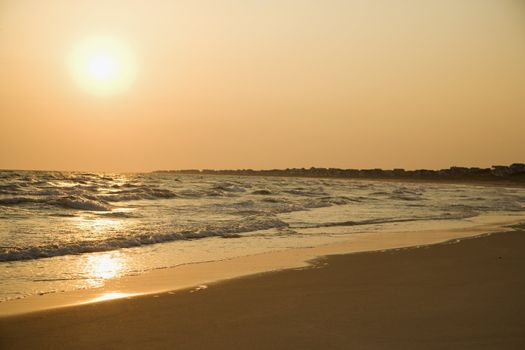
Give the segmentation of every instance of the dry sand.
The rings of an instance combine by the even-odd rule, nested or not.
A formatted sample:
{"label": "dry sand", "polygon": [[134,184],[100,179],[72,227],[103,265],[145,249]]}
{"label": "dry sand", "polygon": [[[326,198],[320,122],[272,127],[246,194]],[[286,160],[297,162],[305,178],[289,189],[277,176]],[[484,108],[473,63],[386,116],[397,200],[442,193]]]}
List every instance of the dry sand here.
{"label": "dry sand", "polygon": [[7,349],[261,349],[525,349],[525,231],[517,231],[461,241],[455,244],[441,244],[428,247],[333,256],[322,259],[312,268],[280,271],[222,282],[198,291],[184,291],[83,305],[17,316],[0,318],[0,349]]}

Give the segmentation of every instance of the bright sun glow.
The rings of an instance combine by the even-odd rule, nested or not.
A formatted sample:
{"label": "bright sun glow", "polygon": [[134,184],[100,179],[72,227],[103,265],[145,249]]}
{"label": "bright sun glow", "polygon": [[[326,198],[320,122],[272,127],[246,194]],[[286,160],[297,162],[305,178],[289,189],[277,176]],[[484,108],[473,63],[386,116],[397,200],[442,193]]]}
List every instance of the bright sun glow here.
{"label": "bright sun glow", "polygon": [[87,263],[85,267],[86,272],[90,277],[100,279],[109,279],[118,276],[122,269],[124,264],[123,260],[118,253],[114,252],[115,253],[107,253],[96,255],[92,255],[88,257]]}
{"label": "bright sun glow", "polygon": [[121,42],[112,38],[104,37],[98,37],[96,38],[90,38],[80,42],[73,48],[70,55],[68,64],[72,75],[77,84],[91,94],[102,96],[121,93],[128,89],[135,79],[137,68],[136,61],[132,51]]}
{"label": "bright sun glow", "polygon": [[113,292],[109,293],[105,293],[89,301],[92,302],[97,302],[111,300],[123,298],[132,296],[135,294],[116,292]]}

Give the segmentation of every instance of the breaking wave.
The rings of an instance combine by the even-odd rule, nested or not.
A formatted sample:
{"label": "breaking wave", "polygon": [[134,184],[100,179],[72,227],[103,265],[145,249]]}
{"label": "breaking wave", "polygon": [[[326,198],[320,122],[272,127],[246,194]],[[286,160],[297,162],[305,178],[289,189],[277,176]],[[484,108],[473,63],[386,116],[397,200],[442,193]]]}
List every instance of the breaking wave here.
{"label": "breaking wave", "polygon": [[[315,228],[322,234],[322,228],[398,223],[423,220],[443,220],[462,219],[488,212],[525,212],[525,193],[517,189],[495,189],[474,187],[428,186],[404,184],[323,179],[321,180],[288,178],[188,176],[168,174],[106,174],[22,171],[0,171],[0,261],[14,261],[112,250],[180,240],[190,240],[208,237],[240,238],[259,230]],[[276,233],[270,230],[268,237]]]}
{"label": "breaking wave", "polygon": [[234,238],[242,237],[242,233],[264,230],[275,228],[288,227],[288,224],[274,217],[261,218],[253,216],[241,221],[224,223],[225,224],[214,226],[210,225],[193,230],[189,230],[177,232],[150,234],[139,234],[131,236],[119,236],[104,240],[86,241],[82,241],[73,243],[51,244],[37,246],[21,247],[0,247],[0,262],[46,258],[65,255],[108,251],[117,249],[137,247],[141,246],[180,240],[193,240],[211,237]]}

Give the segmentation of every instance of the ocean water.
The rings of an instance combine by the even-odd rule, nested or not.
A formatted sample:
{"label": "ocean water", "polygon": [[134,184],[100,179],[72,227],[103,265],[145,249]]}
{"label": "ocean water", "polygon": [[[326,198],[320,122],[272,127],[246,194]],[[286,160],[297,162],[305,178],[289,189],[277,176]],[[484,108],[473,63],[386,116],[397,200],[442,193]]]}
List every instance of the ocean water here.
{"label": "ocean water", "polygon": [[0,301],[33,295],[100,286],[108,279],[184,264],[216,260],[270,251],[312,246],[342,241],[353,233],[404,230],[416,231],[431,227],[469,227],[475,218],[485,215],[517,216],[525,213],[525,189],[444,184],[429,184],[298,178],[209,176],[162,173],[132,174],[106,174],[62,172],[0,171]]}

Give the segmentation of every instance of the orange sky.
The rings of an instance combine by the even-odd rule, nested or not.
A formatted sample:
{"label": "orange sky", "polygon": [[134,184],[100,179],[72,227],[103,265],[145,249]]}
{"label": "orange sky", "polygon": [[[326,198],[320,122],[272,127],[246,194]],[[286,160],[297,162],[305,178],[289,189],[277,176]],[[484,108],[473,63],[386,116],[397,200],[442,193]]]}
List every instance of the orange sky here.
{"label": "orange sky", "polygon": [[[521,0],[294,0],[80,1],[46,1],[0,0],[0,168],[105,171],[142,171],[183,168],[271,168],[323,166],[353,168],[438,168],[453,165],[484,166],[525,160],[525,6]],[[136,68],[136,80],[124,91],[105,97],[87,92],[73,77],[67,63],[75,46],[92,37],[108,37],[123,43],[132,53]]]}

